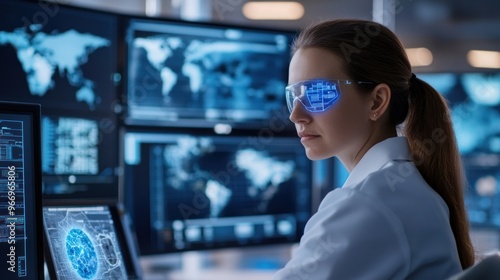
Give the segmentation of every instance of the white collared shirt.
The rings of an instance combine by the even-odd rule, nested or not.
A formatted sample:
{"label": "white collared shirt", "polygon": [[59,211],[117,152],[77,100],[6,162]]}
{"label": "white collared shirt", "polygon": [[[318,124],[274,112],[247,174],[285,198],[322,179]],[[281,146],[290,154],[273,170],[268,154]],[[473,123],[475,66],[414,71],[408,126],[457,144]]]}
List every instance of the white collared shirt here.
{"label": "white collared shirt", "polygon": [[273,279],[312,279],[316,280],[329,279],[347,280],[352,279],[425,279],[444,279],[462,271],[454,238],[449,222],[449,211],[444,201],[425,181],[412,161],[407,139],[403,137],[393,137],[385,140],[373,146],[356,165],[342,188],[331,191],[323,200],[317,213],[313,215],[306,225],[304,234],[297,249],[285,267],[277,272]]}

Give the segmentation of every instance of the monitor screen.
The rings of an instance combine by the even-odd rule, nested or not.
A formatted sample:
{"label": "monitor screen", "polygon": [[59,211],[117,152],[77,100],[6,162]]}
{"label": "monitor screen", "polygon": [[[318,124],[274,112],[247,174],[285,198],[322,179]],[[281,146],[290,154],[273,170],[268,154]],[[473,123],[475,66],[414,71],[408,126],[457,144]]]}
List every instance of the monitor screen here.
{"label": "monitor screen", "polygon": [[118,134],[116,130],[119,105],[117,94],[117,88],[120,78],[117,69],[118,31],[118,19],[116,15],[66,6],[57,3],[30,1],[1,1],[0,8],[3,12],[0,28],[0,84],[2,100],[39,103],[43,107],[43,154],[44,194],[69,197],[80,196],[102,198],[117,197],[117,177],[113,171],[118,164],[118,151],[112,148],[118,140]]}
{"label": "monitor screen", "polygon": [[102,128],[103,120],[96,117],[76,117],[51,115],[45,114],[42,118],[42,149],[43,153],[42,166],[44,182],[44,194],[46,198],[75,198],[79,199],[86,198],[92,199],[101,198],[113,198],[118,196],[117,179],[115,173],[118,160],[118,148],[116,148],[118,141],[117,133]]}
{"label": "monitor screen", "polygon": [[285,108],[284,89],[287,82],[288,65],[290,58],[290,46],[293,33],[289,32],[184,22],[131,20],[127,28],[128,66],[128,105],[127,122],[137,124],[163,124],[171,126],[210,126],[221,121],[235,125],[259,127],[266,124],[275,113],[281,114]]}
{"label": "monitor screen", "polygon": [[223,136],[167,133],[139,132],[128,131],[124,134],[123,141],[124,172],[123,187],[125,206],[131,217],[136,233],[141,254],[153,254],[189,250],[196,250],[236,246],[295,242],[299,240],[306,222],[311,214],[311,162],[307,159],[298,138],[280,137],[260,138],[256,136]]}
{"label": "monitor screen", "polygon": [[43,252],[40,248],[43,243],[41,237],[43,233],[41,211],[42,204],[41,191],[40,108],[39,104],[12,103],[0,102],[0,248],[0,279],[43,279]]}
{"label": "monitor screen", "polygon": [[1,1],[0,9],[4,12],[0,24],[0,83],[3,99],[28,101],[42,104],[44,112],[49,109],[62,110],[70,113],[74,111],[107,113],[111,110],[110,105],[117,99],[115,91],[118,80],[116,57],[117,47],[117,19],[114,15],[74,8],[55,3],[19,1]]}
{"label": "monitor screen", "polygon": [[51,278],[55,280],[72,279],[138,279],[139,275],[135,269],[133,261],[136,259],[126,241],[123,225],[120,221],[116,208],[105,205],[90,205],[68,206],[55,205],[43,207],[43,215],[46,238],[46,251],[48,267]]}
{"label": "monitor screen", "polygon": [[444,97],[448,99],[459,150],[463,159],[468,186],[465,200],[470,221],[473,226],[500,227],[500,73],[484,73],[437,73],[421,74],[417,76],[427,82],[440,92]]}

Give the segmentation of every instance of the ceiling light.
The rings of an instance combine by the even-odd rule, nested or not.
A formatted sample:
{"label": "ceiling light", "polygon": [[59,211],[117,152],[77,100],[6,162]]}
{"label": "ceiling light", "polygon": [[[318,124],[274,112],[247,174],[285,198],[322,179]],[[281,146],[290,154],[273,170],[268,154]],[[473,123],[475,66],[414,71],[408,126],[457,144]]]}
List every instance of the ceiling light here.
{"label": "ceiling light", "polygon": [[146,16],[153,17],[159,16],[161,12],[161,1],[157,0],[146,0],[145,3],[145,12]]}
{"label": "ceiling light", "polygon": [[304,14],[304,6],[300,3],[292,1],[268,1],[264,2],[247,2],[243,7],[243,13],[246,18],[253,20],[296,20],[302,18]]}
{"label": "ceiling light", "polygon": [[494,51],[474,50],[470,50],[467,54],[467,59],[470,65],[474,67],[481,68],[500,68],[500,52]]}
{"label": "ceiling light", "polygon": [[416,66],[427,66],[431,65],[433,61],[433,57],[432,53],[429,49],[425,48],[406,48],[405,50],[409,59],[411,66],[415,67]]}

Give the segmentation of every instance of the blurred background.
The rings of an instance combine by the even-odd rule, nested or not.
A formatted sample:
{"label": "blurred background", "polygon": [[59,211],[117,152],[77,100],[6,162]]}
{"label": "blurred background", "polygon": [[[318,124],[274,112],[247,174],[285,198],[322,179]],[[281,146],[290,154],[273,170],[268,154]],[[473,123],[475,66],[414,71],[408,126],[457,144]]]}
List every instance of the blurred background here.
{"label": "blurred background", "polygon": [[[313,162],[307,159],[291,122],[284,97],[292,39],[302,27],[327,19],[354,18],[378,21],[394,31],[402,41],[416,75],[433,86],[448,100],[467,181],[465,200],[471,228],[471,235],[479,258],[500,250],[500,2],[493,0],[315,0],[283,1],[209,0],[91,0],[11,1],[0,1],[0,100],[38,103],[42,105],[42,126],[44,223],[58,225],[52,228],[48,270],[73,272],[64,255],[64,236],[69,229],[84,225],[99,254],[114,252],[121,264],[113,267],[113,276],[134,279],[142,274],[144,279],[271,279],[274,272],[285,264],[299,241],[305,224],[328,192],[341,187],[349,174],[338,160],[332,159]],[[105,229],[106,235],[90,234]]]}
{"label": "blurred background", "polygon": [[[493,0],[466,1],[466,0],[359,0],[352,1],[346,0],[323,1],[319,0],[287,1],[205,0],[127,0],[123,1],[117,0],[100,1],[94,0],[67,0],[68,4],[122,13],[158,17],[176,18],[188,20],[196,20],[272,28],[281,28],[291,30],[298,30],[302,27],[321,20],[336,18],[355,18],[373,20],[383,23],[395,31],[407,48],[426,48],[431,52],[433,59],[429,66],[421,66],[423,71],[446,71],[451,68],[460,71],[472,70],[467,55],[470,50],[498,50],[500,39],[499,29],[500,25],[500,4]],[[423,57],[424,62],[418,64],[427,64],[430,59]],[[261,17],[273,19],[251,19]],[[253,7],[256,2],[261,7]],[[268,12],[264,15],[260,9]],[[274,6],[274,2],[278,2],[278,6]],[[279,18],[293,18],[285,20]],[[498,57],[496,61],[498,67]]]}

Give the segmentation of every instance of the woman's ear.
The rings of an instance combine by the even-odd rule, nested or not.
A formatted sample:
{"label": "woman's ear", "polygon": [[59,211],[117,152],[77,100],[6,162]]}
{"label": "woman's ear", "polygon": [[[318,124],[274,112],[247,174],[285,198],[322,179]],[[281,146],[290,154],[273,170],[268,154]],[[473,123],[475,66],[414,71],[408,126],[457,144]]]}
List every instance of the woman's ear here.
{"label": "woman's ear", "polygon": [[371,120],[375,121],[378,119],[388,110],[391,98],[391,91],[390,87],[386,84],[382,83],[377,85],[372,91],[370,95],[371,95],[371,105],[369,117]]}

